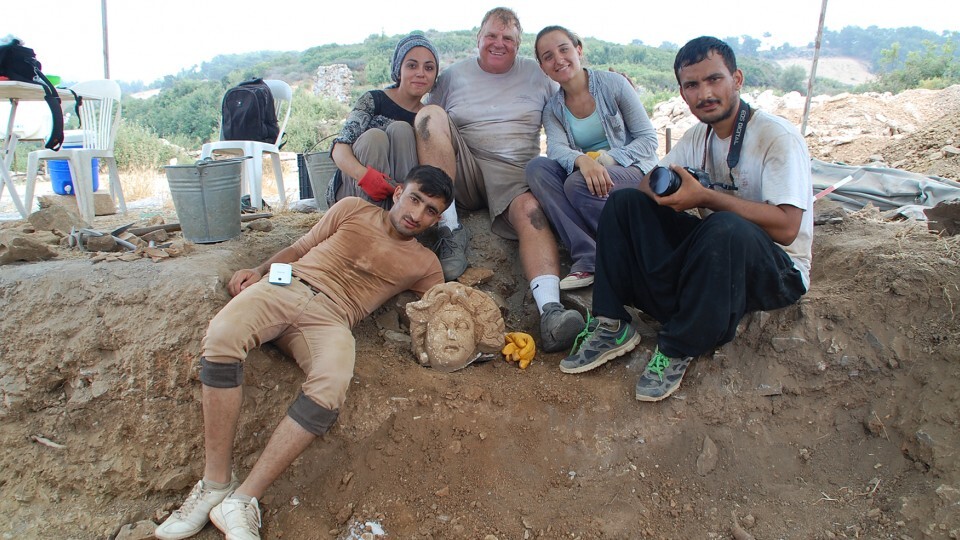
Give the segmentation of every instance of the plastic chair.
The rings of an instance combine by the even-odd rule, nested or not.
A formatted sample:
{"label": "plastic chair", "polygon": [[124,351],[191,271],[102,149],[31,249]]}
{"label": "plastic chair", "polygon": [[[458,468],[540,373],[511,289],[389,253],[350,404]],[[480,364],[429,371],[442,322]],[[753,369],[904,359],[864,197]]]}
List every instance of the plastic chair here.
{"label": "plastic chair", "polygon": [[93,159],[97,158],[107,164],[109,176],[109,193],[122,212],[127,212],[114,154],[114,146],[121,116],[121,88],[114,80],[92,80],[76,84],[71,88],[83,100],[79,108],[82,125],[82,148],[62,148],[58,151],[42,150],[32,152],[28,155],[27,178],[25,201],[27,208],[32,208],[36,179],[40,160],[66,160],[73,180],[73,187],[81,217],[89,224],[93,224],[94,216],[93,180],[91,171]]}
{"label": "plastic chair", "polygon": [[203,144],[201,152],[201,159],[207,158],[218,153],[248,156],[252,158],[245,161],[242,173],[243,179],[251,199],[251,205],[259,209],[262,203],[262,191],[263,153],[269,153],[271,158],[280,198],[281,206],[286,206],[286,199],[278,145],[283,137],[290,114],[293,90],[285,81],[266,79],[264,81],[269,87],[274,100],[279,126],[279,132],[276,140],[273,144],[256,141],[219,141]]}

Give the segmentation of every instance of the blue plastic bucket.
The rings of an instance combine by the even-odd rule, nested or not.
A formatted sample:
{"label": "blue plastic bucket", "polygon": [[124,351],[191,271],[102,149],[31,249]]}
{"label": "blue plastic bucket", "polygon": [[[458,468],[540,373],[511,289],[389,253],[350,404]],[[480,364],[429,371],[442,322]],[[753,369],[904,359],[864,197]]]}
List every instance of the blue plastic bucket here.
{"label": "blue plastic bucket", "polygon": [[[54,192],[61,195],[74,195],[73,180],[67,160],[47,160],[48,170]],[[94,193],[98,190],[98,168],[99,166],[98,159],[94,158],[91,165],[92,183]],[[62,149],[75,149],[82,148],[81,144],[70,145],[64,144]]]}

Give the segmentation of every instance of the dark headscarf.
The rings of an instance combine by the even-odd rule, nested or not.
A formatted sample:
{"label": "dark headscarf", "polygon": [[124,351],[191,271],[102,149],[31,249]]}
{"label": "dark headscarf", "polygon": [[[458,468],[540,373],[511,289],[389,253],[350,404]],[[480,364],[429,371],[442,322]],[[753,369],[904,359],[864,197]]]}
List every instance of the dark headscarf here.
{"label": "dark headscarf", "polygon": [[430,51],[439,68],[439,56],[434,46],[429,39],[420,34],[411,34],[404,38],[397,44],[393,57],[391,67],[391,77],[394,82],[399,84],[402,64],[407,53],[412,49],[416,47],[424,47]]}

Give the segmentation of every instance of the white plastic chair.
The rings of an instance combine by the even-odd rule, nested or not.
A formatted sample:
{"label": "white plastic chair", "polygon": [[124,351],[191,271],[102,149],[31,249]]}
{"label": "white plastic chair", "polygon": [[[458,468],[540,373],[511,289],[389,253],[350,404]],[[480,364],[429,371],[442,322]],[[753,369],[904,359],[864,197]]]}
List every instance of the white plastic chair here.
{"label": "white plastic chair", "polygon": [[293,90],[285,81],[265,79],[264,81],[269,87],[274,100],[277,118],[280,123],[278,136],[274,143],[267,143],[256,141],[219,141],[203,144],[201,152],[201,159],[207,158],[220,153],[234,155],[250,156],[252,159],[245,160],[242,173],[246,191],[250,194],[251,204],[254,208],[260,208],[262,201],[262,179],[263,165],[262,161],[264,152],[270,154],[274,173],[279,193],[281,206],[286,206],[286,199],[278,145],[282,139],[290,114]]}
{"label": "white plastic chair", "polygon": [[82,148],[62,148],[58,151],[42,150],[32,152],[28,155],[27,180],[25,199],[26,207],[32,209],[36,178],[40,160],[66,160],[73,180],[73,187],[81,217],[89,224],[93,224],[94,212],[92,160],[96,158],[107,164],[109,179],[109,193],[125,214],[126,208],[114,154],[114,145],[121,116],[121,88],[114,80],[92,80],[76,84],[71,88],[83,100],[80,106],[80,117],[82,124]]}

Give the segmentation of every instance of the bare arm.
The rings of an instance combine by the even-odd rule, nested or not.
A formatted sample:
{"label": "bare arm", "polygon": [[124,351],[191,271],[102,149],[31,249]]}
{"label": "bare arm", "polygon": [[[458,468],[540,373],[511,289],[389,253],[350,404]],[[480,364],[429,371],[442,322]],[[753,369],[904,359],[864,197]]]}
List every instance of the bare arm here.
{"label": "bare arm", "polygon": [[789,245],[794,241],[799,231],[803,210],[794,206],[785,204],[775,205],[742,199],[728,194],[703,187],[693,176],[681,167],[676,165],[671,165],[671,169],[681,176],[683,183],[678,191],[668,197],[656,197],[649,188],[649,174],[642,183],[640,189],[654,198],[658,204],[670,207],[677,211],[684,211],[691,208],[705,208],[715,211],[730,211],[758,225],[776,242],[782,245]]}
{"label": "bare arm", "polygon": [[606,168],[595,160],[583,153],[574,161],[575,167],[579,169],[583,176],[587,187],[592,194],[599,197],[607,197],[612,189],[614,184]]}
{"label": "bare arm", "polygon": [[332,152],[332,157],[335,163],[340,170],[347,175],[355,179],[361,179],[366,173],[367,167],[358,160],[352,150],[352,145],[341,143],[335,143]]}

